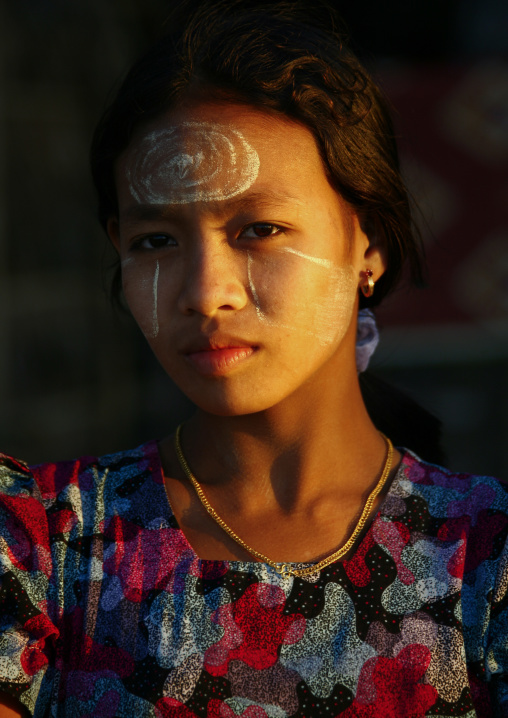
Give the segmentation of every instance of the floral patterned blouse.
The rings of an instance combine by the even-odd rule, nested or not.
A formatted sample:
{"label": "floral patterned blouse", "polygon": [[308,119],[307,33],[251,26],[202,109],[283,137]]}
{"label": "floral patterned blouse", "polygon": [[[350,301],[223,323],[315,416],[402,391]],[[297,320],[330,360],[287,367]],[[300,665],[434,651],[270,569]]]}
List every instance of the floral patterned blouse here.
{"label": "floral patterned blouse", "polygon": [[34,716],[232,718],[299,717],[384,718],[470,716],[508,716],[508,487],[493,479],[455,474],[423,462],[407,451],[377,515],[351,557],[304,578],[283,577],[264,563],[200,560],[177,525],[166,497],[156,441],[134,450],[103,457],[31,467],[4,456],[0,464],[0,689],[17,697]]}

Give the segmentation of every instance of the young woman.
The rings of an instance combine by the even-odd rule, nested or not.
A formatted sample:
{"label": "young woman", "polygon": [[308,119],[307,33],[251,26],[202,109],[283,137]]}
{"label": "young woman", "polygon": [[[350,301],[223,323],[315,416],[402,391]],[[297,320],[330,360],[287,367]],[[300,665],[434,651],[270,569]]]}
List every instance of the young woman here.
{"label": "young woman", "polygon": [[31,467],[5,456],[1,467],[0,686],[3,692],[1,716],[151,716],[277,718],[288,716],[508,716],[508,552],[508,494],[497,480],[450,473],[393,444],[405,427],[383,436],[398,410],[382,398],[366,409],[358,377],[376,340],[371,315],[365,313],[394,287],[407,261],[417,281],[421,263],[389,118],[379,90],[324,17],[273,2],[268,7],[223,3],[197,11],[180,31],[167,36],[134,66],[97,129],[91,153],[102,222],[117,250],[124,298],[163,368],[197,406],[196,414],[172,436],[116,455]]}

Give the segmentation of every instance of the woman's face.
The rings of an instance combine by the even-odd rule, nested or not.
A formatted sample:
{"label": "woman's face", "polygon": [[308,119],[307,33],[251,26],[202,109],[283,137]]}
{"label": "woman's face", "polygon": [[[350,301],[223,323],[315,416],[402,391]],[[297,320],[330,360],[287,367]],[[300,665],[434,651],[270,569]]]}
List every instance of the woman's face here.
{"label": "woman's face", "polygon": [[367,267],[374,269],[374,280],[382,273],[382,261],[359,226],[358,218],[330,186],[311,131],[293,121],[275,118],[249,106],[221,103],[183,106],[149,125],[136,135],[117,163],[118,217],[109,221],[109,233],[121,257],[124,293],[130,309],[162,366],[188,397],[204,410],[219,415],[239,415],[268,409],[325,373],[355,372],[354,353],[358,291]]}

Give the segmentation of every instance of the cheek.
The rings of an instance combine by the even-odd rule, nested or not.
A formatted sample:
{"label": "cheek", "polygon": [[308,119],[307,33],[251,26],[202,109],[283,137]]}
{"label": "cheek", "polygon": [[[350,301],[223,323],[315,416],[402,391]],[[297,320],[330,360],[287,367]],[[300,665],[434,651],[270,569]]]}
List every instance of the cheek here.
{"label": "cheek", "polygon": [[131,260],[122,264],[122,281],[124,294],[128,305],[141,330],[147,339],[155,339],[159,333],[159,277],[160,271],[159,260],[138,265]]}
{"label": "cheek", "polygon": [[314,314],[315,330],[322,344],[331,344],[344,335],[351,322],[356,302],[357,292],[357,285],[353,267],[336,267],[331,269],[322,289],[312,309]]}
{"label": "cheek", "polygon": [[329,345],[344,335],[350,324],[356,300],[357,288],[353,266],[337,266],[328,261],[302,255],[287,254],[281,253],[276,255],[249,257],[249,284],[253,302],[260,322],[313,338],[321,345]]}

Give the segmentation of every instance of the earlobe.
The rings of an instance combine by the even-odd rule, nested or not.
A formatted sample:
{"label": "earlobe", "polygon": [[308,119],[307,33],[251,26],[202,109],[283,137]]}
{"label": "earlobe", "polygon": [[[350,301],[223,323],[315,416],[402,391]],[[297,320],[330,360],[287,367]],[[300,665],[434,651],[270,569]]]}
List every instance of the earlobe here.
{"label": "earlobe", "polygon": [[373,296],[375,287],[375,283],[379,280],[386,270],[387,266],[387,260],[385,248],[380,243],[376,241],[376,236],[374,232],[368,234],[364,232],[368,241],[368,245],[363,254],[363,267],[360,273],[361,278],[359,285],[361,291],[365,298],[369,298]]}
{"label": "earlobe", "polygon": [[361,284],[360,287],[363,294],[366,298],[370,298],[374,292],[375,283],[373,279],[373,269],[367,268],[363,273],[365,276],[366,282]]}
{"label": "earlobe", "polygon": [[386,252],[384,248],[372,241],[371,241],[364,255],[365,271],[371,270],[371,276],[374,282],[378,281],[387,269],[387,261]]}
{"label": "earlobe", "polygon": [[107,233],[110,239],[118,254],[120,254],[120,244],[119,225],[117,217],[110,217],[107,222]]}
{"label": "earlobe", "polygon": [[365,241],[363,246],[365,247],[363,254],[362,262],[363,266],[362,277],[366,278],[366,274],[369,270],[373,273],[369,275],[375,283],[377,282],[387,269],[387,253],[383,243],[379,239],[379,234],[376,227],[375,222],[361,215],[358,215],[358,224]]}

